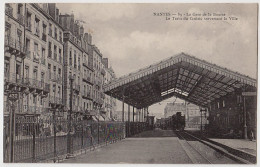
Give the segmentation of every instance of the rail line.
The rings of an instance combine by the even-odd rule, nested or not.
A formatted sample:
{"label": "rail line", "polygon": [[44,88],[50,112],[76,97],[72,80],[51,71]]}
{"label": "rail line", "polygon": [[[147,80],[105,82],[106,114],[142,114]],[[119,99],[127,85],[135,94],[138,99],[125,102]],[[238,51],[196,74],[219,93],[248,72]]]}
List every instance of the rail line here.
{"label": "rail line", "polygon": [[[200,152],[187,140],[187,136],[184,136],[186,135],[187,135],[187,133],[185,132],[178,132],[177,133],[181,139],[185,140],[188,145],[200,155],[200,157],[201,157],[207,162],[209,163],[207,164],[212,164],[212,162],[202,154],[200,153],[202,152]],[[195,139],[197,142],[197,139],[193,137],[188,134],[191,138]],[[183,134],[183,133],[186,134],[184,135]]]}

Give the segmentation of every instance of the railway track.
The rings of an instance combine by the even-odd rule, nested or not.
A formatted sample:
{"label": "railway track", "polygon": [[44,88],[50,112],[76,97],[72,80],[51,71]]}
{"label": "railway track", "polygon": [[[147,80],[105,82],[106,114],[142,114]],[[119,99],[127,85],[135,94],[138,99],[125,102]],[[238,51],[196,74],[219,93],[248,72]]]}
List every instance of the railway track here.
{"label": "railway track", "polygon": [[186,153],[194,164],[236,164],[241,163],[237,161],[233,159],[232,159],[221,152],[217,151],[211,147],[210,147],[206,144],[202,142],[196,137],[186,132],[182,131],[176,131],[176,133],[179,139],[179,141]]}

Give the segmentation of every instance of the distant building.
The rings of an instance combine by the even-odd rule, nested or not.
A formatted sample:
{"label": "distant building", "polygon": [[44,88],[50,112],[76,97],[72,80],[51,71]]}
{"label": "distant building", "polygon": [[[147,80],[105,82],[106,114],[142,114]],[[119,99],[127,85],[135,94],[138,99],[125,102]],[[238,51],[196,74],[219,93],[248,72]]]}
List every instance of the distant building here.
{"label": "distant building", "polygon": [[[167,118],[177,113],[177,112],[181,112],[183,116],[184,115],[185,115],[186,127],[199,128],[201,123],[201,115],[199,106],[190,103],[184,104],[186,103],[167,103],[164,110],[164,118]],[[203,111],[202,121],[203,127],[205,123],[206,124],[207,124],[207,120],[208,114],[207,112],[205,117],[205,113]]]}
{"label": "distant building", "polygon": [[185,103],[167,103],[167,104],[164,109],[164,118],[167,118],[177,113],[177,112],[181,112],[183,116],[184,115],[186,114]]}

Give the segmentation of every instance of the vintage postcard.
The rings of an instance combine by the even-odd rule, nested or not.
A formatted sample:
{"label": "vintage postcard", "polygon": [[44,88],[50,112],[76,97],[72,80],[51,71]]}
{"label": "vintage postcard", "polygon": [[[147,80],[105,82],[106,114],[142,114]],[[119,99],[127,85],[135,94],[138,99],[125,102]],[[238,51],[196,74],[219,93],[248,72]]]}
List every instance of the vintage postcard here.
{"label": "vintage postcard", "polygon": [[257,151],[256,147],[257,139],[257,101],[258,3],[72,3],[6,3],[4,5],[4,43],[1,44],[3,48],[3,90],[2,95],[3,115],[3,163],[59,163],[88,164],[256,164]]}

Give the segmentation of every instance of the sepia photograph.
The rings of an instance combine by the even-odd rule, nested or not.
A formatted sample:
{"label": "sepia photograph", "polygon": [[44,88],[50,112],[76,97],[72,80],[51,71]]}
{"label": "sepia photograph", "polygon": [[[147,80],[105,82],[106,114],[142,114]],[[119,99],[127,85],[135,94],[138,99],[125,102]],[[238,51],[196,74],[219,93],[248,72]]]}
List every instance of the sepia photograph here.
{"label": "sepia photograph", "polygon": [[4,35],[2,44],[3,49],[2,64],[2,107],[3,164],[22,163],[31,163],[94,164],[257,164],[257,97],[258,43],[258,3],[147,3],[89,3],[60,2],[54,3],[26,3],[22,1],[18,3],[3,2],[4,14],[2,21]]}

